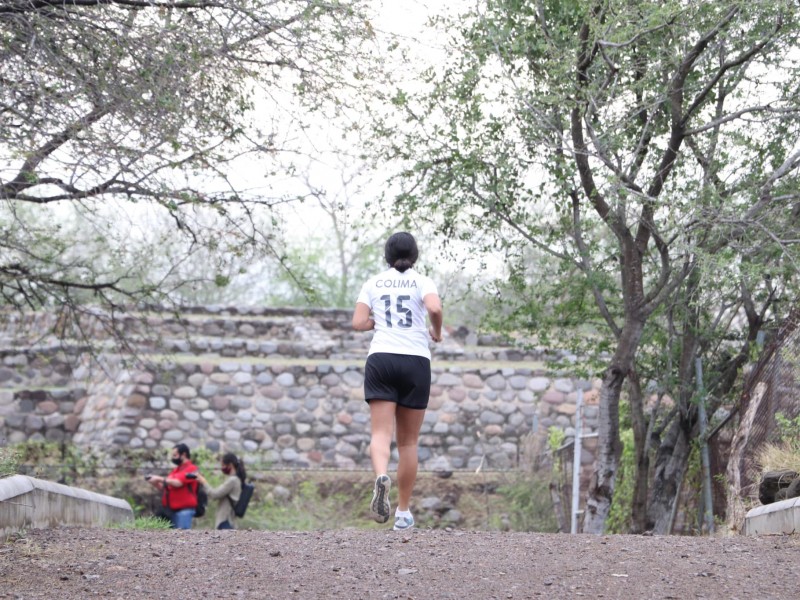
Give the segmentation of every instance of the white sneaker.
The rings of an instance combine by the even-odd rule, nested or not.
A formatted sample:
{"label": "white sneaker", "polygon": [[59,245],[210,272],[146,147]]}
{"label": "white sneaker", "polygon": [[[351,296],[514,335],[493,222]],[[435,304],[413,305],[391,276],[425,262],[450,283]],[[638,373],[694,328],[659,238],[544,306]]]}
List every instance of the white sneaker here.
{"label": "white sneaker", "polygon": [[398,531],[409,530],[413,529],[415,524],[413,516],[409,515],[410,516],[395,516],[395,522],[392,530]]}
{"label": "white sneaker", "polygon": [[375,482],[373,496],[370,506],[370,512],[373,519],[379,523],[386,523],[389,519],[391,509],[389,499],[389,494],[391,483],[389,476],[384,474],[379,476]]}

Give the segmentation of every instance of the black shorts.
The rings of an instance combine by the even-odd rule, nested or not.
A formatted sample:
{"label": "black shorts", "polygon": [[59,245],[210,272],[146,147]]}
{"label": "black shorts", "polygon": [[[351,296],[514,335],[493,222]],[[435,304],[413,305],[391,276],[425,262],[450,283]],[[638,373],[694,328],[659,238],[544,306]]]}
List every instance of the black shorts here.
{"label": "black shorts", "polygon": [[366,401],[377,400],[385,400],[394,402],[401,406],[414,409],[426,409],[430,395],[431,377],[430,360],[424,357],[412,355],[385,353],[375,353],[368,356],[365,368],[364,388]]}

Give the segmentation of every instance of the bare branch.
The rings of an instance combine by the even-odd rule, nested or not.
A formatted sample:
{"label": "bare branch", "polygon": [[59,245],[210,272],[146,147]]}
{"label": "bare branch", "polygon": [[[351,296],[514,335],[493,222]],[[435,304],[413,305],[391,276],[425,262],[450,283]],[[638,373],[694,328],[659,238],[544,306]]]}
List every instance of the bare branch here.
{"label": "bare branch", "polygon": [[706,85],[696,96],[693,102],[684,113],[683,121],[684,125],[694,113],[705,101],[708,95],[728,70],[741,65],[747,62],[756,55],[771,41],[773,36],[782,28],[782,16],[779,16],[772,35],[758,43],[748,50],[732,60],[727,61],[722,64]]}

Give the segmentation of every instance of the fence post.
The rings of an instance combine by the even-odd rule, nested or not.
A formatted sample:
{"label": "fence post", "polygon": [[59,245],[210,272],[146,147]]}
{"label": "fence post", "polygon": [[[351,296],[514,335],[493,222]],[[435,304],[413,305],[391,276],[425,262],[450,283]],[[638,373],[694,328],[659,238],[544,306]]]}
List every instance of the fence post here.
{"label": "fence post", "polygon": [[700,431],[700,444],[702,472],[702,491],[703,503],[701,529],[710,534],[714,534],[714,526],[710,462],[707,435],[708,422],[705,403],[706,397],[703,387],[702,360],[698,357],[695,362],[696,368],[696,377],[698,396],[698,411]]}
{"label": "fence post", "polygon": [[582,389],[578,389],[576,403],[575,431],[573,455],[572,492],[571,525],[570,534],[576,534],[579,511],[580,489],[580,473],[582,442],[582,415],[583,393]]}

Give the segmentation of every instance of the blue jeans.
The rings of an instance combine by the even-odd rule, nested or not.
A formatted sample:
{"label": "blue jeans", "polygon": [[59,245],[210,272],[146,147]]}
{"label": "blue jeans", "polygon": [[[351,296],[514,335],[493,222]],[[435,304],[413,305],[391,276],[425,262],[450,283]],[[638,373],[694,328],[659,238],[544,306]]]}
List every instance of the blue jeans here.
{"label": "blue jeans", "polygon": [[177,529],[191,529],[192,521],[195,514],[195,508],[189,508],[175,511],[172,519],[173,527]]}

